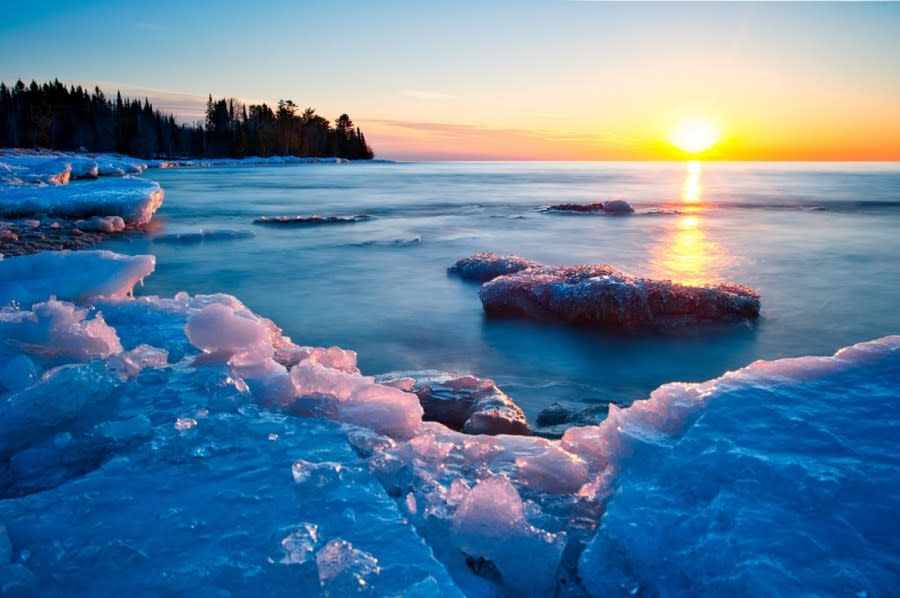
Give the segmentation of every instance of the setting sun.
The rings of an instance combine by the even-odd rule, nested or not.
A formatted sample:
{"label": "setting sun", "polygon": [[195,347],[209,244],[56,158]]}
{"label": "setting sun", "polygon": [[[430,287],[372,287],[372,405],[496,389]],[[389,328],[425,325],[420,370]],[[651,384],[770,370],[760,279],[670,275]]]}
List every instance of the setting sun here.
{"label": "setting sun", "polygon": [[705,118],[687,118],[680,121],[673,127],[669,139],[671,143],[681,150],[688,153],[698,153],[708,150],[719,141],[721,135],[718,126],[710,120]]}

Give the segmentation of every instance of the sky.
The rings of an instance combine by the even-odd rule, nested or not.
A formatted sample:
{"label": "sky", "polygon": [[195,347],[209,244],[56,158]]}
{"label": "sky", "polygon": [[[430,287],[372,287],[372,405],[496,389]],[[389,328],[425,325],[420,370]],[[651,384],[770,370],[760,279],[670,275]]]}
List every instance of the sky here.
{"label": "sky", "polygon": [[189,122],[201,118],[207,95],[273,104],[283,97],[332,119],[345,112],[360,126],[379,157],[406,160],[454,159],[525,160],[626,160],[683,159],[686,154],[671,143],[670,132],[682,119],[701,118],[716,124],[720,141],[696,158],[742,160],[900,160],[900,3],[892,2],[659,2],[523,1],[385,2],[191,1],[142,3],[95,0],[64,2],[24,0],[0,20],[0,81],[59,79],[66,84],[98,85],[105,91],[143,98]]}

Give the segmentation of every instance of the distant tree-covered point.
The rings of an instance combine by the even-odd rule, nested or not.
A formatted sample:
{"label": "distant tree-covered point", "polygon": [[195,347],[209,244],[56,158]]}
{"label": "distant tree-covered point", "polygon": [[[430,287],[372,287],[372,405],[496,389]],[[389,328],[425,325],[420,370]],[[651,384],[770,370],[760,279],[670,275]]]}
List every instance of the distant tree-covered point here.
{"label": "distant tree-covered point", "polygon": [[190,156],[215,157],[274,156],[336,157],[352,159],[370,159],[375,156],[361,131],[345,113],[331,123],[309,107],[302,111],[292,100],[280,100],[275,108],[264,104],[247,106],[234,98],[215,100],[209,95],[205,123],[177,124],[173,115],[154,110],[149,101],[123,98],[118,91],[114,100],[108,99],[98,86],[91,92],[79,86],[66,86],[57,80],[40,85],[33,81],[27,87],[20,79],[12,88],[0,81],[0,146],[76,150],[83,148],[89,151],[122,153],[144,158]]}

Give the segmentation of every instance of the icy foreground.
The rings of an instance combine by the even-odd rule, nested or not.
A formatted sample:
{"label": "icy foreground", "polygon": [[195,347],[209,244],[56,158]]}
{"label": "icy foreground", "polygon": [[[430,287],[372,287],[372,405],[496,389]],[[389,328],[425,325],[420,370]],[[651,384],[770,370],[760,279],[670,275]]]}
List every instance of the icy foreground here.
{"label": "icy foreground", "polygon": [[667,330],[718,322],[742,321],[758,317],[760,308],[759,295],[747,287],[727,284],[700,287],[684,285],[672,282],[631,277],[605,264],[566,266],[542,266],[518,256],[501,256],[489,253],[481,253],[457,262],[450,270],[468,278],[483,280],[494,273],[481,287],[479,294],[486,314],[515,316],[616,329],[635,330],[644,329]]}
{"label": "icy foreground", "polygon": [[132,175],[139,175],[147,168],[147,164],[124,156],[101,154],[69,154],[58,152],[36,152],[21,150],[0,150],[0,254],[23,255],[49,250],[88,248],[100,241],[104,235],[123,232],[127,228],[148,224],[162,203],[165,194],[157,183]]}
{"label": "icy foreground", "polygon": [[[609,418],[597,426],[571,428],[557,441],[527,436],[465,434],[423,419],[419,396],[360,374],[353,351],[298,346],[232,296],[131,297],[128,288],[153,265],[150,256],[125,257],[103,251],[42,255],[28,268],[76,291],[42,296],[51,286],[35,282],[0,317],[0,519],[0,585],[5,593],[275,593],[344,595],[367,590],[376,595],[536,595],[834,593],[888,594],[896,586],[900,493],[893,433],[900,424],[900,336],[841,350],[835,357],[761,362],[703,384],[667,384],[626,410],[610,405]],[[27,269],[13,258],[0,261],[0,286]],[[85,270],[96,274],[90,282],[76,282]]]}

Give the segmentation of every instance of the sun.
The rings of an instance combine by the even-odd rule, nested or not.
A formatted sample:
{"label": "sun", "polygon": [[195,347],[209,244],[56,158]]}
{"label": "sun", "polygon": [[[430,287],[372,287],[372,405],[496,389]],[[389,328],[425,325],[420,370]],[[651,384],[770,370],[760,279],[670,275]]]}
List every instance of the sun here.
{"label": "sun", "polygon": [[721,135],[718,126],[709,119],[702,117],[693,117],[681,120],[674,126],[670,134],[669,139],[672,144],[684,152],[695,154],[708,150],[718,142]]}

